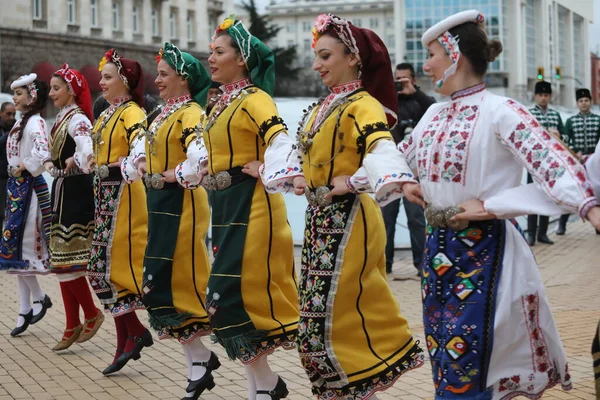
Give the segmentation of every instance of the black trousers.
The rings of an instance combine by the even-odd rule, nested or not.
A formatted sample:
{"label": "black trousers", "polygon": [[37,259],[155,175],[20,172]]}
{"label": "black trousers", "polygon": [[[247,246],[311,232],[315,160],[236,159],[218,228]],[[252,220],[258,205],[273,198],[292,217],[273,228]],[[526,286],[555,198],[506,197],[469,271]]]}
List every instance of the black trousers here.
{"label": "black trousers", "polygon": [[[538,237],[547,235],[547,230],[549,222],[549,216],[528,215],[528,225],[527,230],[528,234],[535,236],[533,237]],[[533,183],[533,179],[529,173],[527,175],[527,183]],[[539,226],[538,223],[538,218],[539,220]]]}
{"label": "black trousers", "polygon": [[[424,211],[422,207],[416,204],[412,203],[402,198],[407,219],[412,251],[413,263],[418,270],[421,263],[423,255],[425,243],[425,220]],[[385,226],[387,239],[385,251],[386,259],[386,265],[388,272],[393,264],[394,252],[394,238],[396,230],[396,223],[399,212],[401,199],[397,199],[382,208],[382,212]]]}

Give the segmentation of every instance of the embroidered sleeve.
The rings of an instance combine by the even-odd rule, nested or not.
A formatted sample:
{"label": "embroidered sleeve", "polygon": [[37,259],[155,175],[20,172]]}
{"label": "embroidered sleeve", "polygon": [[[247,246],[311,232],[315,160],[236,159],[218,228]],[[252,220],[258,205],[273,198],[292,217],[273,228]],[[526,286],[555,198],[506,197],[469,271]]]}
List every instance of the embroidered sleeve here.
{"label": "embroidered sleeve", "polygon": [[[562,144],[552,137],[522,105],[509,98],[496,115],[494,125],[497,137],[532,176],[535,183],[544,194],[552,201],[557,204],[566,212],[579,212],[580,216],[584,217],[591,206],[598,204],[586,175],[585,169],[569,152]],[[502,201],[511,203],[515,211],[525,207],[516,203],[502,192],[486,200],[486,207]],[[492,213],[497,214],[493,208],[488,208]]]}
{"label": "embroidered sleeve", "polygon": [[264,92],[259,91],[247,97],[242,110],[250,120],[249,126],[256,126],[256,131],[262,140],[264,144],[269,145],[271,141],[278,133],[287,129],[283,120],[279,115],[277,108],[272,98]]}
{"label": "embroidered sleeve", "polygon": [[186,159],[175,168],[175,175],[179,184],[183,187],[189,189],[194,189],[200,184],[199,175],[201,167],[201,161],[206,153],[206,149],[203,142],[201,132],[201,128],[203,124],[205,115],[203,110],[198,106],[190,106],[184,111],[180,121],[182,130],[180,141],[184,152],[186,153]]}
{"label": "embroidered sleeve", "polygon": [[266,150],[264,156],[265,161],[258,170],[266,190],[270,193],[283,192],[289,192],[293,187],[293,179],[298,176],[303,176],[301,164],[301,160],[293,146],[294,142],[284,131],[274,136]]}
{"label": "embroidered sleeve", "polygon": [[[382,140],[377,142],[363,160],[363,165],[365,169],[370,189],[374,192],[376,201],[382,206],[402,196],[402,185],[409,182],[413,183],[417,182],[412,172],[402,156],[398,151],[393,140]],[[355,187],[359,187],[365,185],[364,178],[355,174],[352,179]]]}
{"label": "embroidered sleeve", "polygon": [[23,158],[23,163],[25,167],[32,175],[37,176],[41,174],[44,170],[43,164],[50,159],[50,155],[48,142],[48,138],[44,121],[41,117],[37,116],[37,118],[32,117],[26,126],[24,134],[29,135],[33,143],[33,147],[30,154],[25,155]]}
{"label": "embroidered sleeve", "polygon": [[598,142],[594,153],[586,160],[585,167],[588,173],[589,179],[597,199],[600,199],[600,142]]}
{"label": "embroidered sleeve", "polygon": [[129,155],[125,158],[121,164],[121,173],[126,183],[130,184],[142,178],[142,177],[138,172],[138,163],[141,161],[145,161],[146,157],[146,139],[144,135],[138,135],[132,144]]}

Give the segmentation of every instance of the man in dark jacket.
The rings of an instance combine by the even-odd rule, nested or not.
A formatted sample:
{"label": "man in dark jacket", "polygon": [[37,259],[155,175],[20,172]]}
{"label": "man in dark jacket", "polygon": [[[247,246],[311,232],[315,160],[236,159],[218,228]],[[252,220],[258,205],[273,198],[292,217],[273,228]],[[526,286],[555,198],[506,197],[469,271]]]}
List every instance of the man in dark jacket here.
{"label": "man in dark jacket", "polygon": [[11,102],[4,102],[0,107],[0,227],[2,226],[5,215],[6,193],[6,185],[8,176],[7,167],[8,169],[8,164],[6,152],[6,144],[8,135],[15,123],[16,108]]}
{"label": "man in dark jacket", "polygon": [[[399,143],[405,136],[410,134],[431,104],[435,103],[434,99],[422,92],[416,84],[415,74],[413,66],[407,63],[397,64],[395,72],[395,78],[399,104],[397,113],[398,117],[398,122],[392,132],[395,142]],[[425,220],[423,207],[403,199],[410,235],[413,263],[418,272],[422,258],[425,242]],[[400,198],[382,208],[383,217],[386,228],[387,241],[386,246],[386,271],[391,274],[394,254],[394,239],[396,228],[396,223],[400,206]],[[403,279],[408,277],[396,275],[395,279]]]}

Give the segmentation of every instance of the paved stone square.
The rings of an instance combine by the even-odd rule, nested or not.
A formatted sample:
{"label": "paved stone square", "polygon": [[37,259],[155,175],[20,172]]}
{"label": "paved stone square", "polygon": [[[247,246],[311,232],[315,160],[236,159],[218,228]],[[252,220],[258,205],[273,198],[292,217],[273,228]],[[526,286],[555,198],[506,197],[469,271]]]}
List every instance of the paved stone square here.
{"label": "paved stone square", "polygon": [[[40,277],[40,282],[55,304],[43,320],[30,328],[21,337],[13,338],[8,334],[14,325],[18,310],[18,299],[15,276],[0,273],[0,399],[180,399],[184,394],[187,370],[181,348],[176,341],[155,341],[155,346],[144,350],[140,360],[130,362],[121,372],[106,378],[100,373],[112,360],[115,345],[113,318],[107,318],[99,333],[91,340],[82,345],[74,344],[69,350],[56,354],[49,349],[61,338],[64,327],[64,314],[58,283],[53,276]],[[554,388],[547,392],[543,399],[595,399],[590,351],[591,343],[600,315],[600,236],[595,235],[591,225],[578,222],[569,223],[567,236],[553,238],[557,243],[552,246],[538,244],[533,248],[540,266],[546,289],[569,359],[574,389],[568,393]],[[216,387],[201,397],[205,400],[246,398],[244,366],[227,360],[221,348],[215,345],[209,345],[220,356],[223,366],[215,373]],[[301,366],[296,352],[279,350],[269,358],[272,368],[286,380],[290,393],[288,400],[312,399],[307,378]],[[433,388],[430,375],[430,367],[427,362],[422,368],[407,373],[391,388],[377,397],[383,400],[399,399],[404,400],[433,399]],[[415,279],[396,281],[390,280],[390,285],[415,336],[424,344],[419,282]],[[410,275],[412,266],[409,252],[402,252],[401,259],[394,264],[394,271]],[[146,323],[145,312],[138,313]]]}

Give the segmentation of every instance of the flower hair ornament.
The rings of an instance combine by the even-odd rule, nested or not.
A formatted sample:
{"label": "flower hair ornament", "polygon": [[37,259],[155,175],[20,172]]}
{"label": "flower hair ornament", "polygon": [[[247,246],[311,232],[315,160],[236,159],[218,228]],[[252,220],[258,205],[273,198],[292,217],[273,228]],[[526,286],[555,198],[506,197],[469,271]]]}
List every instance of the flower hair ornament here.
{"label": "flower hair ornament", "polygon": [[436,89],[440,89],[448,78],[452,75],[456,73],[457,65],[461,55],[459,44],[460,37],[451,35],[449,30],[457,26],[470,22],[483,25],[485,21],[483,14],[476,10],[468,10],[453,15],[439,22],[427,30],[423,35],[421,40],[423,45],[427,48],[435,39],[441,44],[452,61],[452,65],[445,70],[442,78],[436,82]]}
{"label": "flower hair ornament", "polygon": [[112,62],[117,67],[118,73],[121,79],[125,84],[129,88],[128,80],[127,79],[122,72],[123,66],[121,62],[120,57],[114,48],[106,52],[104,56],[99,63],[98,70],[101,71],[108,62]]}
{"label": "flower hair ornament", "polygon": [[16,80],[12,82],[10,86],[11,90],[15,90],[17,88],[22,87],[26,87],[32,99],[27,105],[28,106],[35,102],[37,98],[38,89],[34,81],[37,79],[37,74],[32,73],[30,74],[21,76]]}
{"label": "flower hair ornament", "polygon": [[253,37],[240,20],[236,20],[235,14],[231,14],[218,26],[212,38],[213,43],[221,32],[227,31],[235,42],[241,52],[244,62],[249,70],[248,61],[251,56],[252,46],[251,42]]}
{"label": "flower hair ornament", "polygon": [[178,75],[182,76],[187,79],[189,78],[189,72],[187,71],[186,64],[183,54],[178,47],[169,43],[165,43],[165,46],[159,50],[158,54],[155,57],[157,63],[164,59],[173,67]]}
{"label": "flower hair ornament", "polygon": [[72,95],[76,96],[76,92],[73,89],[72,83],[75,81],[76,85],[81,88],[83,84],[82,80],[74,73],[67,63],[64,63],[60,70],[56,71],[57,74],[61,75],[67,84],[69,91]]}
{"label": "flower hair ornament", "polygon": [[317,16],[315,20],[312,32],[313,36],[313,41],[312,45],[313,49],[316,47],[316,43],[321,36],[330,30],[334,30],[337,35],[353,54],[359,55],[359,48],[350,28],[351,23],[348,21],[332,14],[322,14]]}

